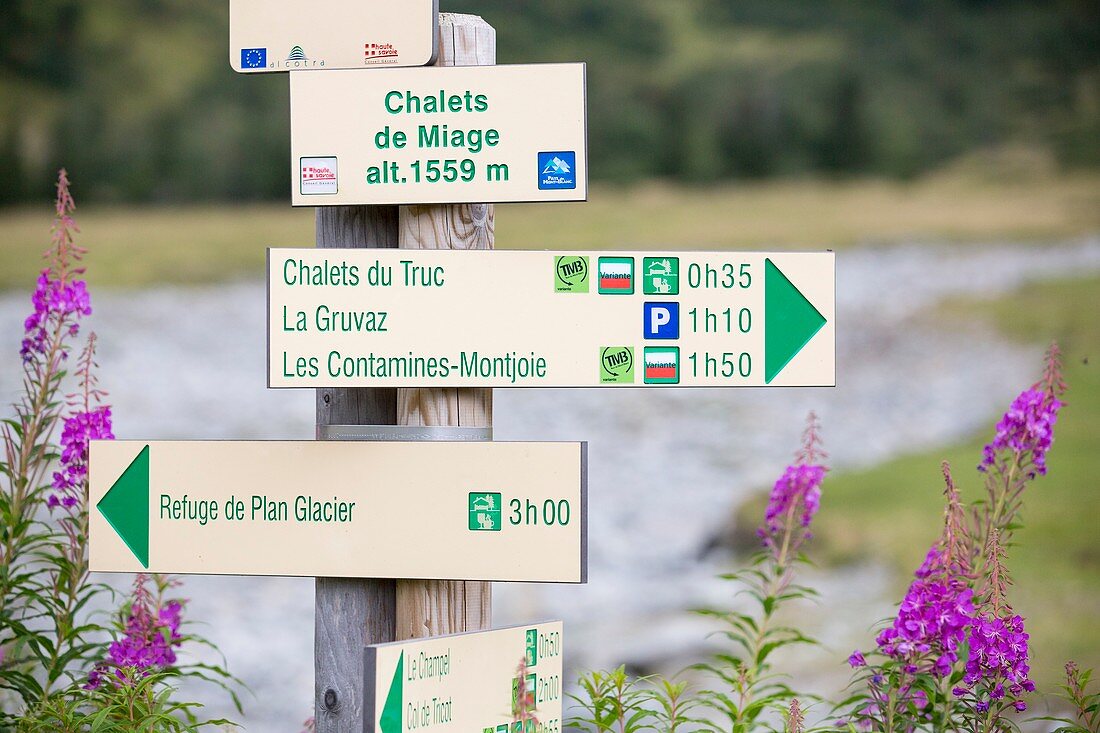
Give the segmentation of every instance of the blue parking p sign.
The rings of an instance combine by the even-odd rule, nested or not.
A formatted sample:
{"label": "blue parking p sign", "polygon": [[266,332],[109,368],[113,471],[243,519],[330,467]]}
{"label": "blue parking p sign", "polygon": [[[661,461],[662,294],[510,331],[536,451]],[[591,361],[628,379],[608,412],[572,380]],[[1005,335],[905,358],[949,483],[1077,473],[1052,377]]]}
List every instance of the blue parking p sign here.
{"label": "blue parking p sign", "polygon": [[679,338],[679,302],[645,302],[643,316],[643,331],[645,339],[662,340],[674,340]]}

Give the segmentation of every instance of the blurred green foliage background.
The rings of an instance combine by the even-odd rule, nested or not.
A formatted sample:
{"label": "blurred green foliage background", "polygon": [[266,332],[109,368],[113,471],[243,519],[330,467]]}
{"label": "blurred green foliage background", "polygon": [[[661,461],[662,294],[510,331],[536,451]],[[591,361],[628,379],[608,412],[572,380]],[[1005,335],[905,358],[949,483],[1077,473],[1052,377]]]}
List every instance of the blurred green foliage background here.
{"label": "blurred green foliage background", "polygon": [[[497,29],[499,63],[585,60],[588,64],[589,149],[595,187],[587,204],[497,206],[496,231],[501,247],[666,248],[842,248],[947,241],[959,246],[1018,240],[1037,247],[1100,233],[1100,0],[541,0],[440,0],[443,11],[478,13]],[[29,287],[41,266],[57,169],[65,165],[73,176],[93,288],[152,288],[167,283],[206,283],[258,277],[268,246],[304,246],[313,239],[313,209],[290,209],[289,93],[286,74],[236,75],[228,64],[228,0],[0,0],[0,207],[0,291]],[[1049,282],[994,301],[950,301],[933,315],[944,329],[992,328],[1040,349],[1056,337],[1066,349],[1071,391],[1047,477],[1030,489],[1020,550],[1011,554],[1018,608],[1033,621],[1035,664],[1050,689],[1066,657],[1100,666],[1100,560],[1095,529],[1098,510],[1096,433],[1100,430],[1100,377],[1095,373],[1100,340],[1100,283],[1092,272],[1080,280]],[[830,567],[875,557],[896,571],[899,595],[940,523],[939,460],[950,458],[966,491],[978,486],[973,468],[990,428],[966,441],[833,477],[826,486],[818,546]],[[742,508],[753,527],[766,499],[757,498]]]}
{"label": "blurred green foliage background", "polygon": [[[621,182],[656,177],[692,182],[805,174],[913,177],[975,150],[1015,145],[1040,150],[1062,168],[1100,167],[1100,3],[1096,0],[495,0],[442,0],[442,10],[481,14],[498,29],[499,63],[582,60],[589,63],[590,145],[594,178]],[[238,76],[228,68],[228,0],[2,0],[0,12],[0,205],[49,198],[57,167],[78,171],[81,201],[206,201],[286,199],[289,167],[288,91],[286,75]]]}

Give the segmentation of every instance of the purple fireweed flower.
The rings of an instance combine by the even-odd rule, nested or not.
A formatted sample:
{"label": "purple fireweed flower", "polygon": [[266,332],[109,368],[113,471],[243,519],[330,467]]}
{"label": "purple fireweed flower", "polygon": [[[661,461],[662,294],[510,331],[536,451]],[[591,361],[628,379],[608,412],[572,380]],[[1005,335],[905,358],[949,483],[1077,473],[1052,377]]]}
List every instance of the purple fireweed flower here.
{"label": "purple fireweed flower", "polygon": [[62,450],[59,471],[54,472],[52,485],[56,492],[48,498],[48,507],[53,508],[60,505],[69,508],[75,506],[83,495],[87,477],[89,442],[93,440],[110,440],[115,438],[112,429],[112,415],[110,406],[102,406],[86,411],[80,411],[65,419],[60,443]]}
{"label": "purple fireweed flower", "polygon": [[178,601],[173,601],[155,612],[145,603],[135,603],[127,622],[125,636],[109,646],[109,656],[115,665],[121,667],[135,667],[142,671],[152,667],[162,668],[175,664],[176,656],[173,647],[178,646],[182,638],[179,629],[182,606]]}
{"label": "purple fireweed flower", "polygon": [[786,516],[793,510],[803,528],[808,528],[820,506],[821,486],[827,470],[823,465],[793,465],[788,467],[773,487],[765,516],[766,531],[773,534],[779,532],[784,528]]}
{"label": "purple fireweed flower", "polygon": [[[24,332],[20,353],[25,361],[48,353],[55,329],[74,337],[79,331],[78,319],[91,314],[90,296],[85,282],[80,280],[66,281],[47,268],[40,273],[32,299],[33,313],[24,320]],[[60,355],[65,356],[67,352],[63,348]]]}
{"label": "purple fireweed flower", "polygon": [[907,672],[915,673],[923,669],[941,677],[949,675],[974,612],[973,591],[963,579],[952,575],[948,570],[944,552],[937,546],[932,549],[919,569],[902,602],[893,624],[880,633],[875,642],[882,653],[905,663]]}
{"label": "purple fireweed flower", "polygon": [[1033,692],[1036,686],[1029,678],[1028,643],[1029,635],[1025,632],[1023,620],[1019,615],[1001,616],[990,614],[979,614],[974,619],[969,638],[970,651],[962,686],[954,690],[954,694],[960,697],[971,695],[976,699],[976,706],[1008,698],[1008,702],[1019,710],[1019,705],[1026,705],[1019,697],[1025,692]]}
{"label": "purple fireweed flower", "polygon": [[1046,457],[1053,440],[1053,429],[1063,403],[1051,393],[1041,390],[1036,386],[1022,392],[1014,401],[997,425],[993,441],[984,447],[982,460],[979,469],[985,471],[995,465],[998,451],[1010,451],[1016,454],[1031,453],[1035,474],[1045,475],[1047,471]]}
{"label": "purple fireweed flower", "polygon": [[820,505],[821,485],[828,469],[824,465],[808,464],[795,464],[788,467],[774,485],[765,514],[765,524],[756,531],[765,546],[773,553],[778,564],[785,565],[797,552],[801,545],[812,537],[809,527]]}
{"label": "purple fireweed flower", "polygon": [[827,457],[821,446],[817,416],[811,412],[808,416],[801,447],[793,464],[789,465],[773,486],[765,513],[764,524],[756,531],[765,546],[772,551],[778,564],[783,567],[795,555],[802,543],[812,537],[809,528],[820,506],[821,486],[828,469],[821,461]]}
{"label": "purple fireweed flower", "polygon": [[988,580],[983,591],[983,606],[973,619],[968,641],[969,655],[961,684],[953,691],[956,696],[970,702],[978,713],[984,714],[992,709],[996,716],[1010,708],[1021,711],[1027,708],[1022,698],[1025,692],[1033,692],[1036,686],[1030,679],[1028,640],[1022,617],[1012,611],[1007,601],[1006,592],[1010,584],[1005,563],[1005,555],[1000,533],[994,528],[986,547],[986,572]]}
{"label": "purple fireweed flower", "polygon": [[866,665],[866,661],[864,655],[859,650],[855,650],[849,657],[847,661],[852,668],[862,667]]}
{"label": "purple fireweed flower", "polygon": [[32,297],[33,312],[24,320],[24,335],[20,351],[26,365],[46,356],[49,360],[48,369],[56,369],[57,361],[67,358],[68,352],[65,339],[78,334],[80,318],[91,314],[90,298],[85,281],[77,279],[84,271],[78,264],[86,251],[75,243],[75,236],[79,231],[71,215],[75,207],[66,170],[62,169],[58,175],[54,225],[51,234],[52,244],[46,254],[51,264],[39,274]]}
{"label": "purple fireweed flower", "polygon": [[131,670],[140,678],[151,673],[174,665],[177,660],[175,649],[182,644],[182,636],[179,632],[183,605],[180,601],[172,600],[159,606],[147,589],[148,576],[139,575],[135,583],[135,591],[122,636],[108,646],[108,659],[98,664],[89,675],[85,689],[97,689],[108,676],[110,670],[114,669],[113,680],[116,684],[126,685],[135,682],[127,676]]}

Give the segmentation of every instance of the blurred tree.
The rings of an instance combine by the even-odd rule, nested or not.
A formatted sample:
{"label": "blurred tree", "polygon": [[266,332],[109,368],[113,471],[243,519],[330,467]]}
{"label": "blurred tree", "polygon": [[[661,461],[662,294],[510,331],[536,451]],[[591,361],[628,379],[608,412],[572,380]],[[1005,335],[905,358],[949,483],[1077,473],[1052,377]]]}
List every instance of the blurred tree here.
{"label": "blurred tree", "polygon": [[76,0],[4,0],[0,7],[0,72],[34,85],[43,85],[62,90],[71,84],[76,63],[75,40],[81,17],[82,4]]}
{"label": "blurred tree", "polygon": [[[459,4],[443,0],[443,10],[481,13],[497,28],[500,63],[587,60],[592,177],[629,182],[655,176],[697,181],[810,173],[913,176],[973,150],[1010,145],[1047,150],[1066,166],[1100,166],[1100,0],[888,0],[870,3],[850,0],[470,0]],[[0,12],[0,204],[39,198],[48,192],[54,170],[63,162],[81,179],[83,200],[168,201],[286,198],[290,180],[287,77],[276,74],[240,77],[226,64],[228,19],[226,0],[2,0]]]}

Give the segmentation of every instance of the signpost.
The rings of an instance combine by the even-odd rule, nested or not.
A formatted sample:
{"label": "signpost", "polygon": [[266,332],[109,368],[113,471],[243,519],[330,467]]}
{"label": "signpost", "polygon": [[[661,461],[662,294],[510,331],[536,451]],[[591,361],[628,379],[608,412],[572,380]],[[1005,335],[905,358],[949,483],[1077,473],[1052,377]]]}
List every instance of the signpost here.
{"label": "signpost", "polygon": [[291,105],[293,205],[322,206],[355,204],[468,203],[535,201],[581,201],[587,199],[585,65],[577,63],[500,66],[476,66],[334,71],[323,74],[291,73]]}
{"label": "signpost", "polygon": [[586,574],[586,448],[582,443],[537,443],[193,442],[94,441],[90,450],[90,501],[95,506],[90,525],[90,567],[93,571],[432,579],[436,578],[584,583]]}
{"label": "signpost", "polygon": [[387,0],[313,0],[307,3],[296,0],[230,0],[230,25],[229,58],[231,67],[239,73],[255,73],[306,70],[325,70],[388,66],[421,66],[433,62],[438,50],[438,0],[402,0],[398,3]]}
{"label": "signpost", "polygon": [[[338,733],[363,730],[363,646],[371,643],[485,629],[491,625],[491,583],[474,581],[397,581],[317,577],[315,593],[315,718],[318,733]],[[492,248],[493,236],[493,206],[474,204],[448,207],[348,206],[317,208],[317,247]],[[492,390],[407,390],[368,388],[326,388],[317,390],[317,427],[341,424],[384,424],[483,427],[492,426]],[[495,29],[478,16],[444,13],[440,14],[440,66],[495,64]]]}
{"label": "signpost", "polygon": [[[317,207],[317,249],[269,251],[269,387],[317,387],[318,439],[369,425],[491,427],[493,387],[760,386],[835,384],[834,265],[832,253],[488,252],[493,242],[493,202],[586,201],[588,178],[584,64],[495,66],[495,30],[476,16],[436,15],[438,1],[322,0],[231,0],[230,64],[240,73],[291,71],[292,204]],[[96,443],[90,449],[92,570],[316,575],[316,723],[318,731],[408,732],[423,729],[516,733],[553,733],[561,728],[561,623],[457,636],[438,635],[488,626],[492,580],[584,582],[586,574],[586,457],[584,444],[416,443]],[[515,678],[520,662],[540,724],[518,723]],[[425,641],[367,646],[377,640],[433,635]]]}
{"label": "signpost", "polygon": [[[563,623],[549,622],[496,630],[369,646],[365,653],[365,732],[370,733],[409,733],[413,731],[480,733],[528,733],[562,731]],[[519,673],[522,668],[525,697],[523,708],[533,714],[533,719],[516,721],[519,704]]]}
{"label": "signpost", "polygon": [[275,249],[269,251],[269,386],[274,387],[515,387],[830,386],[835,383],[834,310],[834,258],[832,253],[423,251]]}

